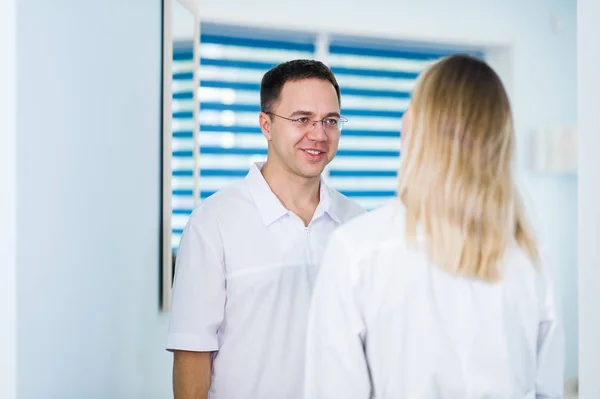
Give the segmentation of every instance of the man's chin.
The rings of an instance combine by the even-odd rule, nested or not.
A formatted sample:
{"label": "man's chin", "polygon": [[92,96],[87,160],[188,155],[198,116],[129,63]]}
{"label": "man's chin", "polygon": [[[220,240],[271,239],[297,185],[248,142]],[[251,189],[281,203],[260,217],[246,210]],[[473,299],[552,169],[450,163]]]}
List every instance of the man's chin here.
{"label": "man's chin", "polygon": [[310,167],[306,167],[300,168],[300,173],[303,177],[308,178],[315,178],[320,177],[324,170],[324,166],[318,165],[311,165]]}

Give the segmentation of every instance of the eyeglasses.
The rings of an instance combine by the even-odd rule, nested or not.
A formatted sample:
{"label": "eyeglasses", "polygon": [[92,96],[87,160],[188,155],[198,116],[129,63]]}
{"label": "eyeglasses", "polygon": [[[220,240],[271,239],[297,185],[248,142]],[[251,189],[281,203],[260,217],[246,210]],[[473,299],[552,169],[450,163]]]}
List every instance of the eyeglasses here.
{"label": "eyeglasses", "polygon": [[333,132],[331,133],[342,132],[343,124],[348,121],[346,118],[340,117],[328,117],[321,120],[312,120],[308,117],[290,118],[285,117],[271,112],[266,112],[266,114],[275,116],[291,122],[295,126],[299,129],[306,131],[311,131],[315,129],[316,124],[320,122],[326,132]]}

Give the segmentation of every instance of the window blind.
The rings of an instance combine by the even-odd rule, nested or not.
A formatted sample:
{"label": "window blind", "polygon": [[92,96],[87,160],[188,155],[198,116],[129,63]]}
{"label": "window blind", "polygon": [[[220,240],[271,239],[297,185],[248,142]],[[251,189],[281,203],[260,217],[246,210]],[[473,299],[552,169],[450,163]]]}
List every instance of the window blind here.
{"label": "window blind", "polygon": [[[316,35],[293,32],[277,32],[209,24],[201,25],[198,101],[199,105],[198,152],[194,153],[193,44],[191,40],[175,42],[173,48],[172,233],[172,249],[176,249],[192,209],[200,201],[245,175],[253,162],[266,159],[267,147],[258,125],[260,79],[266,71],[280,62],[300,58],[316,58]],[[323,173],[330,185],[370,210],[392,198],[396,193],[401,147],[401,119],[407,107],[418,76],[433,60],[462,50],[408,47],[393,43],[332,37],[323,56],[335,74],[342,91],[342,115],[350,120],[344,126],[337,156]],[[481,58],[482,53],[470,52]]]}
{"label": "window blind", "polygon": [[254,29],[246,29],[202,23],[200,40],[199,99],[199,154],[194,162],[193,113],[193,41],[176,42],[173,47],[173,73],[172,210],[172,248],[176,249],[185,225],[194,206],[194,164],[198,167],[197,187],[200,201],[245,175],[253,162],[266,160],[267,145],[258,125],[258,114],[260,110],[260,82],[264,73],[279,63],[298,58],[315,59],[315,35],[291,32],[273,32]]}
{"label": "window blind", "polygon": [[409,48],[393,43],[389,44],[368,42],[341,38],[332,38],[328,48],[328,64],[336,76],[342,92],[342,114],[349,119],[342,133],[338,154],[329,167],[328,177],[330,185],[349,197],[354,199],[367,209],[372,209],[395,196],[397,188],[397,173],[400,161],[401,141],[401,119],[408,106],[418,75],[432,62],[455,51],[450,50]]}

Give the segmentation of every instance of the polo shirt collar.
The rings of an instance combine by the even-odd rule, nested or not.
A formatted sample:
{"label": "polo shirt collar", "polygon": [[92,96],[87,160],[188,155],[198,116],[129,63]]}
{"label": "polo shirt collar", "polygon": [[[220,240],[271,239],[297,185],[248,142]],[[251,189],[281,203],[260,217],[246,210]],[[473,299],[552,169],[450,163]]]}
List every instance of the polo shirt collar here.
{"label": "polo shirt collar", "polygon": [[[268,226],[289,213],[290,211],[284,207],[280,201],[272,191],[261,172],[265,162],[257,162],[253,164],[245,178],[247,184],[254,202],[265,225]],[[326,213],[336,222],[341,223],[337,209],[333,200],[330,189],[324,181],[323,177],[321,177],[320,188],[320,200],[312,220],[317,219]]]}

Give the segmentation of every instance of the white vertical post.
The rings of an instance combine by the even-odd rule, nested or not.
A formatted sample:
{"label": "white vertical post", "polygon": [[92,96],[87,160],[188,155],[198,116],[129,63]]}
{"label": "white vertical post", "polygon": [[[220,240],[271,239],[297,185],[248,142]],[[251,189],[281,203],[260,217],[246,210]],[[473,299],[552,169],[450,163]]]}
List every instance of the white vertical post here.
{"label": "white vertical post", "polygon": [[170,312],[173,270],[172,257],[172,187],[171,183],[172,175],[172,128],[173,124],[172,111],[172,81],[173,37],[172,17],[173,13],[173,0],[163,0],[163,107],[162,111],[163,123],[163,132],[162,179],[163,183],[162,204],[162,252],[161,265],[162,269],[161,296],[161,311]]}
{"label": "white vertical post", "polygon": [[578,40],[578,124],[579,136],[578,157],[579,253],[579,396],[583,399],[600,398],[600,214],[600,164],[599,160],[600,146],[600,101],[598,95],[600,91],[600,45],[598,40],[600,36],[600,2],[596,0],[577,0],[578,12],[577,20]]}
{"label": "white vertical post", "polygon": [[329,43],[330,37],[328,33],[323,32],[318,34],[315,43],[315,59],[316,59],[326,64],[328,64],[329,47]]}
{"label": "white vertical post", "polygon": [[0,398],[12,399],[16,398],[17,384],[16,366],[17,362],[17,261],[16,246],[17,204],[16,200],[17,182],[17,130],[16,119],[17,75],[16,71],[17,57],[16,45],[17,19],[17,0],[5,0],[0,2],[0,51],[2,58],[0,65],[0,249],[0,271],[2,275],[0,279]]}

